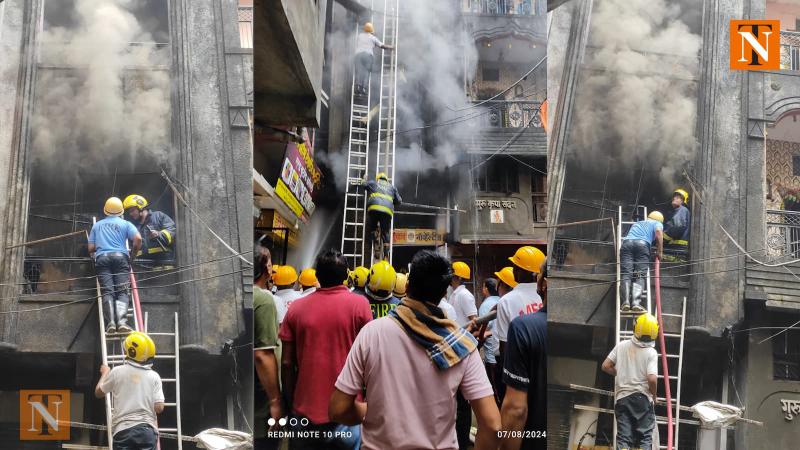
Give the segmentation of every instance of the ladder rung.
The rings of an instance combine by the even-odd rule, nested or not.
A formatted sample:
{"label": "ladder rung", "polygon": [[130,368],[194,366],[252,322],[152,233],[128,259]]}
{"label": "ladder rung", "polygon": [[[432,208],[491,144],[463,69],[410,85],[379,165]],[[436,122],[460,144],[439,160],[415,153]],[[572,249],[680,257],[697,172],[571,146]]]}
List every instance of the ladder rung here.
{"label": "ladder rung", "polygon": [[175,407],[176,405],[176,403],[172,402],[170,403],[164,403],[164,406],[167,407]]}
{"label": "ladder rung", "polygon": [[161,432],[175,433],[178,431],[177,428],[169,428],[159,427],[158,431]]}
{"label": "ladder rung", "polygon": [[363,226],[363,223],[359,222],[346,222],[346,225],[351,226]]}
{"label": "ladder rung", "polygon": [[[123,360],[127,357],[124,355],[109,355],[106,357],[110,360],[115,361],[119,360]],[[157,355],[156,354],[155,359],[175,359],[175,355],[169,354],[165,354],[167,355]]]}
{"label": "ladder rung", "polygon": [[176,382],[176,379],[174,378],[162,378],[161,381],[164,382]]}
{"label": "ladder rung", "polygon": [[664,313],[662,313],[662,316],[669,317],[680,317],[678,318],[684,317],[680,314]]}
{"label": "ladder rung", "polygon": [[163,332],[148,332],[150,333],[146,333],[150,336],[175,336],[175,333]]}
{"label": "ladder rung", "polygon": [[[669,376],[669,380],[677,380],[679,376],[671,375]],[[663,375],[659,374],[658,377],[659,378],[663,379],[664,377]]]}

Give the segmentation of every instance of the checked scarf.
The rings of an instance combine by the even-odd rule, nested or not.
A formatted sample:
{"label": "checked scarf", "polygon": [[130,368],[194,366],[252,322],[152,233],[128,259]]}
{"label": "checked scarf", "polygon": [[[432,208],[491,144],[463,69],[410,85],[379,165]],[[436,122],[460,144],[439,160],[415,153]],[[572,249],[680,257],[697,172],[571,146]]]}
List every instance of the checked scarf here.
{"label": "checked scarf", "polygon": [[478,342],[471,334],[451,320],[446,318],[445,313],[437,306],[411,299],[405,297],[396,308],[390,312],[390,317],[395,320],[414,341],[425,349],[429,357],[438,369],[445,370],[455,365],[465,358],[473,351],[477,349]]}

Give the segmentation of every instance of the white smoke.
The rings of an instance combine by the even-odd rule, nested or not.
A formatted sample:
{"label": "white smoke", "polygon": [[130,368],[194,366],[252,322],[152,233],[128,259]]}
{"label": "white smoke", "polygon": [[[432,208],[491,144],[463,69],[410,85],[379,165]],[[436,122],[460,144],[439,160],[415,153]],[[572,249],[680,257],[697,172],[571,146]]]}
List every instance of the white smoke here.
{"label": "white smoke", "polygon": [[[168,59],[156,62],[157,50],[151,43],[153,39],[143,28],[128,8],[134,4],[133,0],[75,0],[74,16],[78,25],[69,29],[56,27],[43,31],[41,38],[41,63],[46,66],[75,68],[69,71],[42,70],[33,124],[34,156],[43,163],[57,159],[61,168],[107,164],[116,156],[129,154],[131,163],[141,151],[163,162],[166,158],[169,136],[169,70],[152,69],[156,63],[167,64]],[[69,155],[69,158],[52,158],[59,155]]]}
{"label": "white smoke", "polygon": [[680,3],[663,0],[603,0],[595,2],[584,73],[576,108],[579,113],[572,135],[572,143],[581,148],[584,164],[593,166],[598,160],[593,155],[605,159],[611,157],[620,168],[637,169],[644,163],[648,167],[660,171],[661,181],[668,186],[680,179],[680,171],[692,158],[696,148],[696,82],[701,36],[692,32],[684,19],[689,13]]}

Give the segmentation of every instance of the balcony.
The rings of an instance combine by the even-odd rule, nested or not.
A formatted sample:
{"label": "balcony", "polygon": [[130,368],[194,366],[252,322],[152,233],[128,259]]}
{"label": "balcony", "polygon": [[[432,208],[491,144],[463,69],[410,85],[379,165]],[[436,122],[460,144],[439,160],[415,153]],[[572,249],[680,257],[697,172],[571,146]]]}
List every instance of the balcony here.
{"label": "balcony", "polygon": [[780,65],[782,70],[800,70],[800,32],[783,30],[780,32],[781,52],[781,59]]}
{"label": "balcony", "polygon": [[538,45],[546,46],[546,0],[462,0],[462,12],[467,31],[476,40],[486,39],[491,40],[506,36],[515,36],[524,38]]}
{"label": "balcony", "polygon": [[800,266],[795,260],[800,259],[800,212],[767,209],[766,214],[766,236],[765,255],[757,258],[771,264],[784,263],[790,264],[775,267],[752,264],[748,265],[746,272],[747,291],[745,296],[749,299],[767,301],[767,306],[783,308],[800,309],[800,293],[797,289],[798,277]]}
{"label": "balcony", "polygon": [[469,153],[476,154],[493,153],[499,148],[504,147],[503,154],[519,154],[539,156],[546,156],[546,136],[539,113],[540,102],[498,100],[485,102],[473,102],[473,104],[481,103],[485,111],[470,121],[470,126],[481,130],[476,133],[470,133],[459,142]]}

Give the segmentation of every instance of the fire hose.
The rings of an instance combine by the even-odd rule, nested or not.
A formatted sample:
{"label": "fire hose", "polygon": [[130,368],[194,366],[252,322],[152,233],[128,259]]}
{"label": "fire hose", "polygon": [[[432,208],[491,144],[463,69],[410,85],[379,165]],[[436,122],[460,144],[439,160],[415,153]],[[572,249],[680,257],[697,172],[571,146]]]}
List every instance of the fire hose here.
{"label": "fire hose", "polygon": [[660,259],[656,256],[654,268],[655,276],[654,276],[657,319],[659,327],[658,332],[661,349],[661,356],[665,389],[665,393],[667,408],[667,450],[672,450],[673,446],[673,427],[672,404],[669,373],[667,361],[663,323],[660,293]]}

